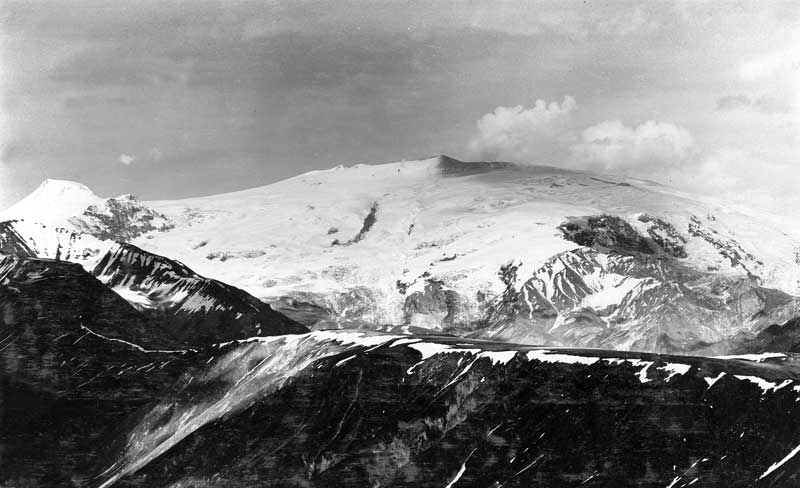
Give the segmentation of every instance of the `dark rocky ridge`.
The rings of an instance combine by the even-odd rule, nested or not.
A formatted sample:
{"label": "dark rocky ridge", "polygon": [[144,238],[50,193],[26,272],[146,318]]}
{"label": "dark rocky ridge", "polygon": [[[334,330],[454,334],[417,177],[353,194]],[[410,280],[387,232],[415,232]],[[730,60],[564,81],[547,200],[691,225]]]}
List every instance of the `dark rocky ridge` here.
{"label": "dark rocky ridge", "polygon": [[[713,487],[799,486],[800,461],[790,460],[773,469],[800,441],[795,367],[781,364],[596,351],[560,350],[555,354],[536,349],[439,337],[424,341],[462,350],[425,358],[413,347],[388,337],[379,347],[371,340],[343,348],[332,338],[312,334],[308,339],[282,346],[243,344],[227,349],[211,366],[251,357],[254,365],[278,354],[285,370],[296,370],[304,357],[318,358],[295,372],[289,380],[271,380],[272,369],[247,368],[214,375],[172,392],[131,432],[136,444],[118,453],[114,469],[101,478],[118,486],[250,487],[257,480],[258,486],[303,487],[530,486],[661,487],[694,484]],[[212,417],[188,435],[178,433],[176,421],[198,404],[214,405]],[[247,374],[262,392],[254,396],[239,386],[238,374]],[[173,438],[171,447],[151,460],[151,441]],[[216,407],[215,398],[229,398],[229,406]],[[298,350],[289,355],[280,347]]]}
{"label": "dark rocky ridge", "polygon": [[178,339],[145,318],[129,304],[88,273],[78,264],[53,260],[0,255],[0,307],[2,324],[12,330],[17,327],[35,327],[38,323],[57,324],[68,324],[77,330],[82,324],[105,336],[132,342],[146,347],[163,348],[178,346]]}
{"label": "dark rocky ridge", "polygon": [[438,166],[442,175],[455,177],[460,176],[467,176],[491,172],[491,171],[509,169],[519,169],[520,167],[512,163],[504,162],[464,162],[445,155],[438,156],[439,161]]}
{"label": "dark rocky ridge", "polygon": [[6,256],[0,258],[0,485],[12,487],[57,486],[89,486],[89,478],[84,475],[107,454],[109,446],[104,439],[125,431],[126,423],[137,410],[158,398],[190,364],[201,364],[207,359],[191,351],[147,351],[140,346],[164,349],[177,342],[76,264],[56,261]]}
{"label": "dark rocky ridge", "polygon": [[142,308],[142,312],[191,344],[198,345],[264,335],[275,335],[307,332],[308,329],[240,289],[215,280],[202,277],[178,261],[150,253],[130,244],[120,244],[102,258],[92,272],[110,288],[124,287],[135,292],[140,292],[150,301],[151,306]]}

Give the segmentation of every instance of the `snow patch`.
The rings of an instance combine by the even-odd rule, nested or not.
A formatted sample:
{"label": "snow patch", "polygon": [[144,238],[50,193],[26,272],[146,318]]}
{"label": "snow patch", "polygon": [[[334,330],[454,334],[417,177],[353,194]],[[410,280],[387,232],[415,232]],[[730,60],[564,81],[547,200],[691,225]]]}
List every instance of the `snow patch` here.
{"label": "snow patch", "polygon": [[782,358],[787,358],[786,354],[781,353],[777,353],[765,352],[766,353],[756,354],[730,355],[726,356],[714,356],[713,359],[727,359],[725,360],[735,359],[751,361],[758,362],[762,362],[769,359]]}
{"label": "snow patch", "polygon": [[787,379],[779,384],[772,382],[756,376],[740,375],[733,375],[738,379],[748,381],[757,385],[762,389],[762,395],[763,395],[769,392],[774,392],[791,384],[794,381]]}
{"label": "snow patch", "polygon": [[590,365],[600,361],[600,357],[589,357],[574,355],[555,353],[549,350],[532,350],[527,353],[526,356],[529,360],[537,360],[543,362],[554,363],[577,364]]}
{"label": "snow patch", "polygon": [[727,373],[724,372],[720,372],[717,376],[713,378],[709,377],[705,377],[703,378],[706,382],[708,384],[708,388],[706,389],[709,389]]}
{"label": "snow patch", "polygon": [[657,367],[657,369],[662,370],[668,373],[668,375],[665,381],[668,382],[676,375],[684,375],[691,369],[691,365],[675,363],[666,363],[666,365]]}

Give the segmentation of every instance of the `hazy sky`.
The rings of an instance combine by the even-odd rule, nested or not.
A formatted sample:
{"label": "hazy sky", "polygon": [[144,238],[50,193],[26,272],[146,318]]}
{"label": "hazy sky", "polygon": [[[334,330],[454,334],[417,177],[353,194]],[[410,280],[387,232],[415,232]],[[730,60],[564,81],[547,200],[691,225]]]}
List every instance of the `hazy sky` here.
{"label": "hazy sky", "polygon": [[463,159],[497,159],[588,168],[655,179],[702,193],[750,200],[776,209],[800,200],[800,17],[800,2],[670,1],[625,2],[563,1],[476,2],[410,1],[251,2],[247,1],[0,1],[1,43],[0,208],[14,202],[47,177],[80,180],[102,196],[130,192],[147,199],[209,194],[264,184],[309,170],[362,162],[384,162],[446,153]]}

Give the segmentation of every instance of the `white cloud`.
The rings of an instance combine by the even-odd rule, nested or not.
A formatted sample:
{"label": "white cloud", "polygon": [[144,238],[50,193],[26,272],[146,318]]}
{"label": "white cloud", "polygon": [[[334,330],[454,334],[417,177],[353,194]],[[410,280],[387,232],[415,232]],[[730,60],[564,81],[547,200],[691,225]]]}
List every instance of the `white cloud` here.
{"label": "white cloud", "polygon": [[533,107],[527,109],[522,106],[508,107],[499,106],[492,112],[486,114],[477,121],[478,134],[470,143],[471,152],[480,159],[500,160],[505,159],[536,164],[556,164],[556,159],[563,155],[564,148],[575,138],[571,128],[571,114],[577,106],[574,98],[566,95],[561,103],[537,100]]}
{"label": "white cloud", "polygon": [[571,150],[579,165],[593,167],[598,166],[608,170],[625,170],[656,166],[657,167],[681,165],[687,161],[693,150],[693,139],[688,130],[675,124],[650,120],[635,127],[626,126],[616,119],[599,123],[584,130],[580,143],[572,146]]}
{"label": "white cloud", "polygon": [[771,52],[748,60],[740,64],[738,69],[738,73],[741,78],[746,81],[756,81],[768,79],[773,79],[791,72],[797,72],[800,68],[800,48],[792,47]]}
{"label": "white cloud", "polygon": [[129,155],[124,153],[119,156],[118,161],[124,165],[129,166],[136,160],[135,156]]}
{"label": "white cloud", "polygon": [[656,166],[670,166],[684,164],[692,154],[694,145],[693,138],[687,129],[668,122],[648,121],[634,127],[628,126],[617,120],[604,121],[580,131],[575,126],[572,115],[578,106],[573,98],[567,95],[561,103],[538,100],[532,108],[526,109],[522,106],[500,107],[480,118],[477,123],[478,133],[471,142],[470,148],[474,156],[483,160],[506,160],[524,164],[549,164],[572,167],[611,170],[622,172]]}

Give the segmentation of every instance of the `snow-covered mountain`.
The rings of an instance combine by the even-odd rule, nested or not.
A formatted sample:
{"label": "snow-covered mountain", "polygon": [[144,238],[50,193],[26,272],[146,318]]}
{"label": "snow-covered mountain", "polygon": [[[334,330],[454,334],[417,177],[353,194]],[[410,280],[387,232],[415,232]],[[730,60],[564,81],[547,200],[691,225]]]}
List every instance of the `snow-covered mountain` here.
{"label": "snow-covered mountain", "polygon": [[[141,206],[167,224],[122,238],[145,251],[179,260],[197,273],[235,285],[312,327],[420,327],[509,340],[564,345],[685,352],[723,342],[737,334],[751,333],[800,315],[795,296],[800,294],[800,232],[771,215],[744,211],[694,197],[652,182],[537,166],[520,166],[504,163],[465,163],[443,156],[424,160],[319,170],[263,187],[228,194],[182,200],[143,202]],[[45,221],[46,207],[36,192],[3,215],[27,221]],[[85,209],[48,223],[76,232],[87,231],[75,219],[87,220]],[[123,236],[126,223],[112,235]]]}
{"label": "snow-covered mountain", "polygon": [[141,204],[135,196],[128,194],[110,198],[100,198],[83,184],[61,180],[48,179],[29,195],[8,209],[0,213],[0,220],[30,220],[50,226],[68,228],[103,239],[112,239],[126,241],[148,232],[170,229],[172,225],[165,216]]}

